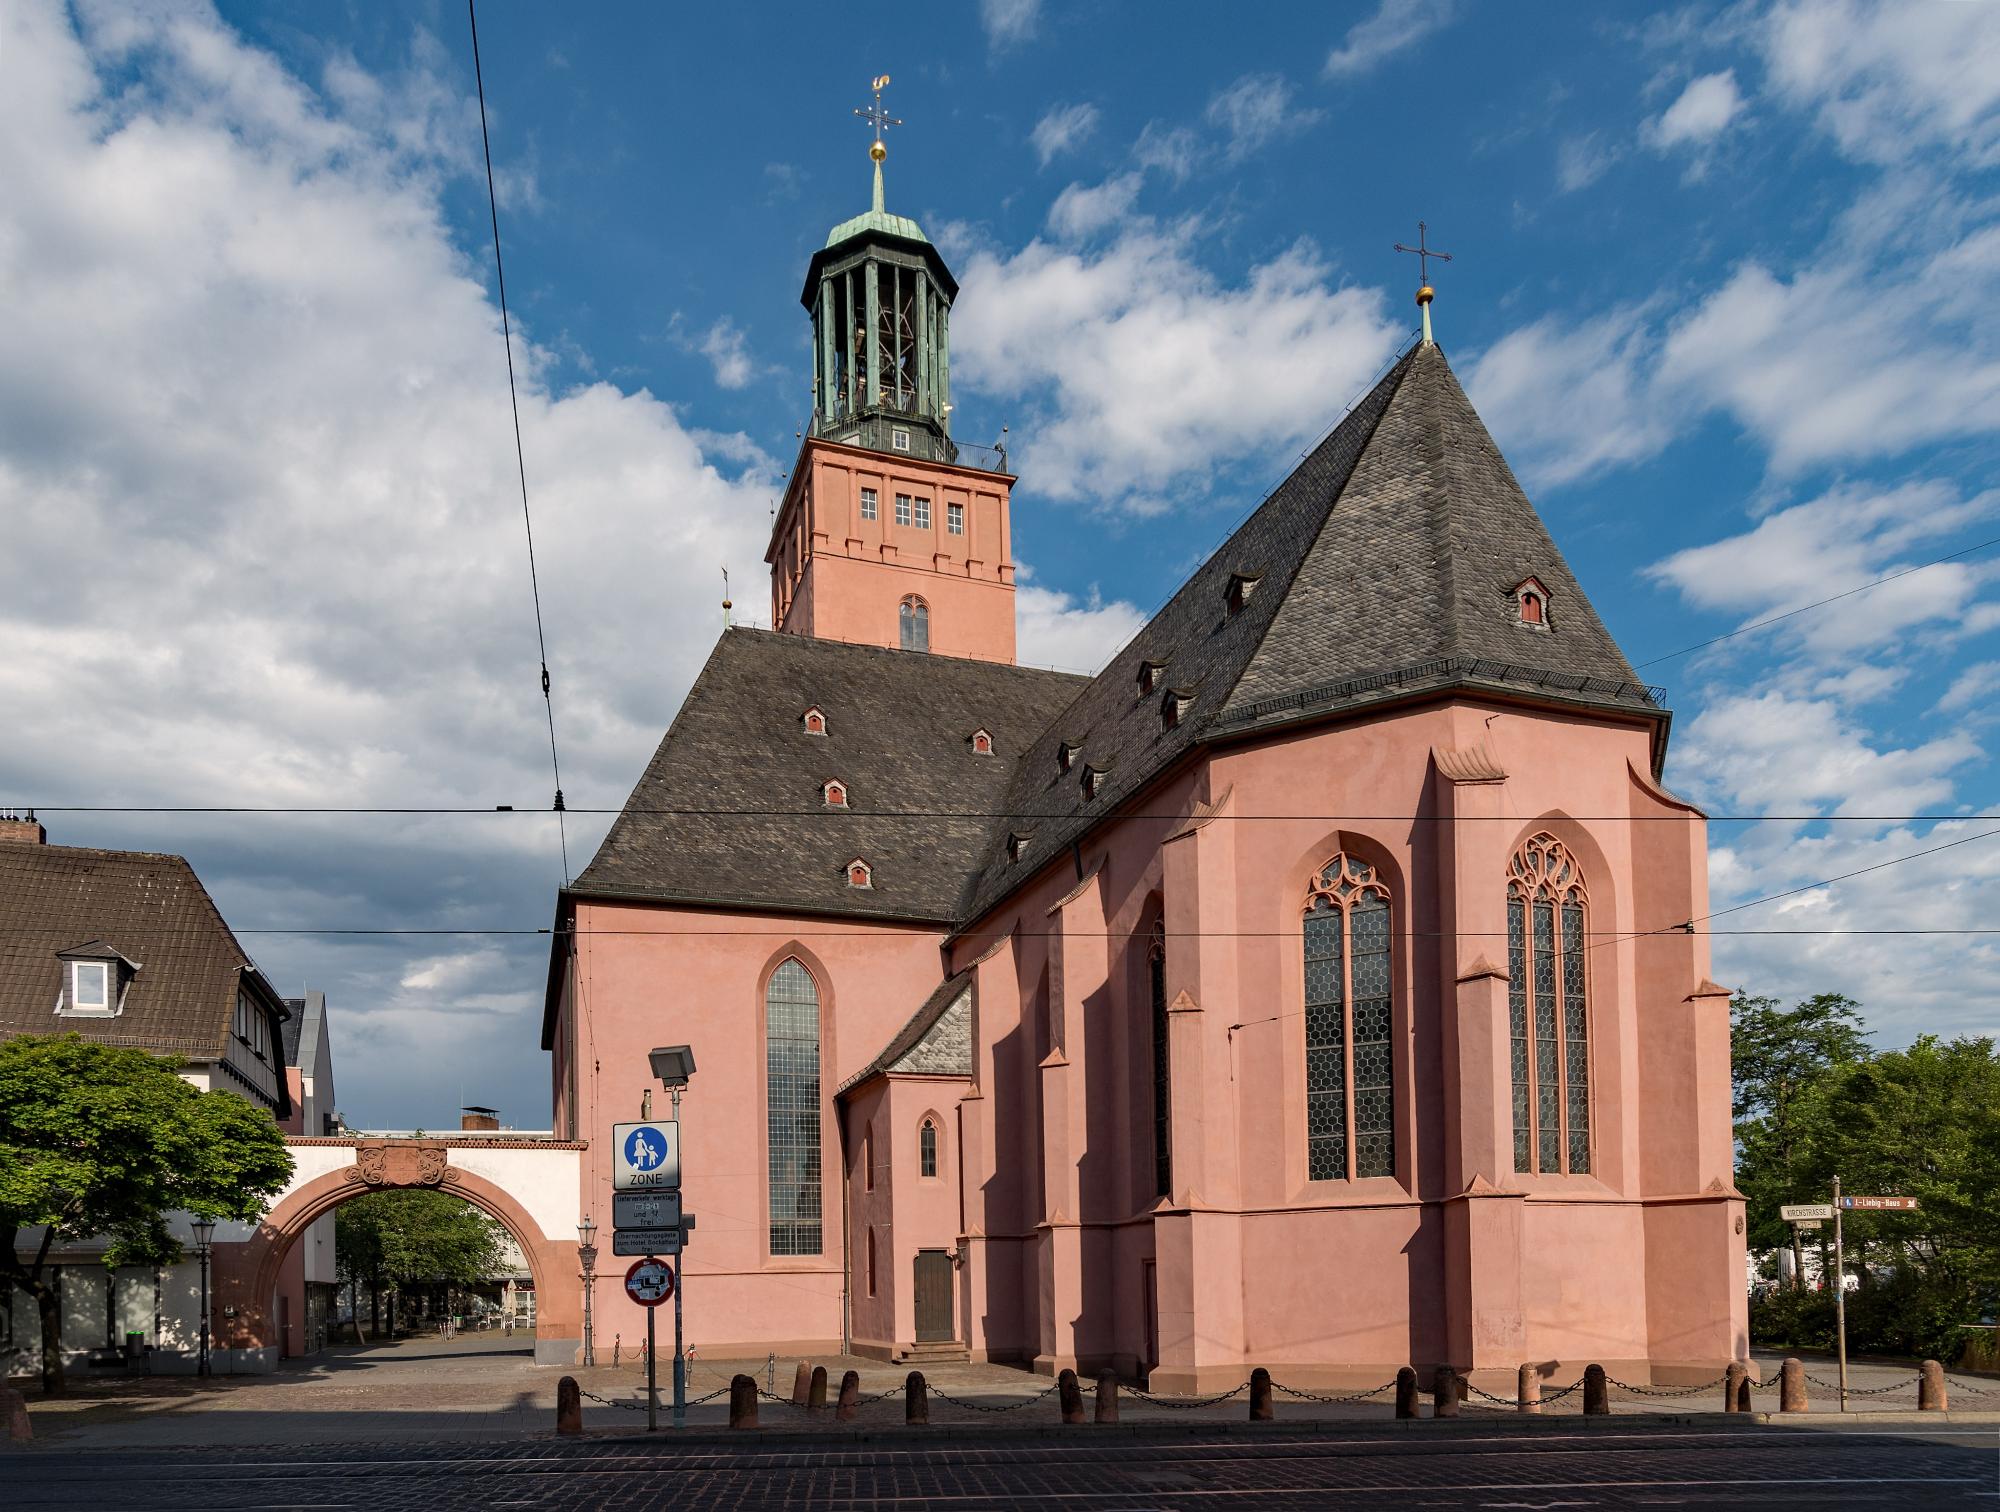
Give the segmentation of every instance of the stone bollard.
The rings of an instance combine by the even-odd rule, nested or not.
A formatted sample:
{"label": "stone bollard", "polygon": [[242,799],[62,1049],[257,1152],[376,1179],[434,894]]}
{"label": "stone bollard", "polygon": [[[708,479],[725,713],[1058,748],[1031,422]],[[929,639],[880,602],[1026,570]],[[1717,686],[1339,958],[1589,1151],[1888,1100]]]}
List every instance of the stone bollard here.
{"label": "stone bollard", "polygon": [[1925,1360],[1920,1365],[1918,1406],[1921,1411],[1946,1411],[1948,1406],[1947,1389],[1943,1366],[1936,1360]]}
{"label": "stone bollard", "polygon": [[1097,1376],[1094,1415],[1094,1421],[1099,1424],[1114,1424],[1119,1421],[1118,1408],[1118,1382],[1116,1376],[1108,1371]]}
{"label": "stone bollard", "polygon": [[1254,1421],[1273,1421],[1275,1416],[1273,1387],[1269,1371],[1260,1367],[1253,1370],[1250,1377],[1249,1400],[1249,1420]]}
{"label": "stone bollard", "polygon": [[1517,1412],[1524,1414],[1540,1414],[1540,1373],[1536,1366],[1522,1363],[1517,1372]]}
{"label": "stone bollard", "polygon": [[1739,1413],[1748,1414],[1753,1411],[1752,1392],[1753,1379],[1748,1363],[1745,1361],[1743,1376],[1738,1385],[1735,1410]]}
{"label": "stone bollard", "polygon": [[1781,1364],[1780,1381],[1780,1412],[1806,1412],[1808,1408],[1807,1382],[1802,1361],[1796,1358],[1788,1358]]}
{"label": "stone bollard", "polygon": [[1743,1361],[1732,1361],[1726,1366],[1723,1394],[1723,1412],[1736,1413],[1746,1410],[1743,1404],[1747,1399],[1747,1367]]}
{"label": "stone bollard", "polygon": [[574,1435],[583,1432],[580,1386],[574,1377],[566,1375],[559,1379],[558,1387],[556,1432],[560,1435]]}
{"label": "stone bollard", "polygon": [[1062,1423],[1067,1424],[1081,1424],[1084,1420],[1080,1384],[1075,1371],[1066,1369],[1058,1375],[1058,1396]]}
{"label": "stone bollard", "polygon": [[822,1409],[826,1406],[828,1387],[828,1375],[824,1366],[815,1366],[809,1379],[807,1406],[813,1409]]}
{"label": "stone bollard", "polygon": [[9,1440],[19,1442],[33,1441],[33,1433],[24,1395],[16,1390],[0,1387],[0,1416],[5,1416]]}
{"label": "stone bollard", "polygon": [[803,1407],[807,1405],[809,1398],[812,1368],[804,1359],[797,1362],[791,1400],[793,1405]]}
{"label": "stone bollard", "polygon": [[912,1370],[907,1377],[905,1389],[906,1401],[906,1425],[927,1425],[929,1421],[926,1383],[922,1372]]}
{"label": "stone bollard", "polygon": [[732,1377],[730,1388],[729,1424],[730,1429],[754,1429],[758,1427],[758,1389],[754,1377],[746,1374],[738,1374]]}
{"label": "stone bollard", "polygon": [[1593,1363],[1587,1366],[1583,1379],[1583,1412],[1587,1415],[1604,1415],[1609,1413],[1608,1384],[1607,1374],[1601,1365]]}
{"label": "stone bollard", "polygon": [[1413,1419],[1418,1417],[1418,1394],[1417,1377],[1413,1367],[1403,1366],[1397,1373],[1395,1385],[1395,1416],[1399,1419]]}
{"label": "stone bollard", "polygon": [[858,1372],[850,1369],[844,1373],[840,1386],[835,1416],[837,1421],[845,1422],[853,1420],[858,1412],[859,1382]]}
{"label": "stone bollard", "polygon": [[1433,1375],[1433,1418],[1456,1418],[1459,1413],[1459,1391],[1456,1371],[1448,1365],[1439,1365]]}

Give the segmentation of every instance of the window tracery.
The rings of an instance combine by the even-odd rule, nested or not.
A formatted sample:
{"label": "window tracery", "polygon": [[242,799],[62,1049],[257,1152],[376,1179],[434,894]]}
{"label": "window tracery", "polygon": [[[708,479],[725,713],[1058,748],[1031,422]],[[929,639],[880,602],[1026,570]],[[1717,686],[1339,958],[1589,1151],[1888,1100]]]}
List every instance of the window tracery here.
{"label": "window tracery", "polygon": [[900,603],[898,616],[899,624],[900,648],[904,650],[927,652],[930,648],[928,605],[917,595],[908,595]]}
{"label": "window tracery", "polygon": [[926,1117],[919,1128],[919,1176],[932,1179],[938,1175],[938,1149],[939,1139],[937,1123],[934,1119]]}
{"label": "window tracery", "polygon": [[813,977],[796,957],[789,957],[774,971],[766,990],[768,1205],[770,1252],[774,1257],[821,1254],[820,1046],[819,993]]}
{"label": "window tracery", "polygon": [[1303,927],[1308,1177],[1318,1180],[1394,1175],[1394,1072],[1389,890],[1371,866],[1343,853],[1333,857],[1308,886]]}
{"label": "window tracery", "polygon": [[1566,846],[1545,831],[1526,840],[1510,861],[1507,885],[1510,1038],[1515,1170],[1548,1174],[1584,1174],[1591,1170],[1587,977],[1587,898],[1582,870]]}

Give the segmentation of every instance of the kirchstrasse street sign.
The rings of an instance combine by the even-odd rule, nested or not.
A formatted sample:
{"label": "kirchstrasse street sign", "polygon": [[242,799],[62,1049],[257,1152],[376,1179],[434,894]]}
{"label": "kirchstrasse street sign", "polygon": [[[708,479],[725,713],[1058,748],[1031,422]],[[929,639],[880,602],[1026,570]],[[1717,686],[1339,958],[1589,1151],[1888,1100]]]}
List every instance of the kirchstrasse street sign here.
{"label": "kirchstrasse street sign", "polygon": [[1781,1217],[1784,1221],[1795,1222],[1830,1220],[1834,1215],[1834,1208],[1829,1202],[1816,1204],[1795,1204],[1781,1206]]}
{"label": "kirchstrasse street sign", "polygon": [[613,1124],[613,1191],[675,1189],[681,1185],[679,1128],[676,1120]]}

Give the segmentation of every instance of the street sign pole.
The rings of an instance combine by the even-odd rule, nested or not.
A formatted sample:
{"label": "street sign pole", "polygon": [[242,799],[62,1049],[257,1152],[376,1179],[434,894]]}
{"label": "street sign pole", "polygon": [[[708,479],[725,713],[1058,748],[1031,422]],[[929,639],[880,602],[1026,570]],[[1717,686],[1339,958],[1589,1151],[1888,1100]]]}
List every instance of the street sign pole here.
{"label": "street sign pole", "polygon": [[[685,1428],[686,1400],[685,1363],[683,1350],[682,1297],[686,1274],[686,1263],[684,1259],[680,1265],[679,1281],[674,1293],[673,1424],[677,1431]],[[674,1119],[678,1130],[680,1115],[681,1086],[673,1086],[670,1090]],[[649,1372],[651,1368],[651,1352],[649,1348]],[[651,1314],[649,1310],[649,1330],[651,1325]]]}
{"label": "street sign pole", "polygon": [[1839,1390],[1841,1412],[1847,1411],[1848,1386],[1847,1347],[1844,1300],[1845,1278],[1840,1178],[1836,1174],[1832,1179],[1832,1197],[1836,1266],[1836,1300]]}
{"label": "street sign pole", "polygon": [[657,1399],[655,1353],[655,1309],[649,1307],[646,1311],[647,1333],[647,1431],[652,1432],[657,1430]]}

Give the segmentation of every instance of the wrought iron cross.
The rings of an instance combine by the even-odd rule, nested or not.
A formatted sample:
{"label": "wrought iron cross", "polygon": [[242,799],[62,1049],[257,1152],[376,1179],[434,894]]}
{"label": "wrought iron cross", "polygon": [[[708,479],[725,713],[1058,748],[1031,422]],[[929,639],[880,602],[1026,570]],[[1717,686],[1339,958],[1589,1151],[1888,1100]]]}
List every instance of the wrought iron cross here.
{"label": "wrought iron cross", "polygon": [[890,83],[890,76],[885,74],[872,79],[873,102],[869,107],[855,109],[854,114],[864,119],[873,129],[876,143],[881,143],[886,128],[904,124],[900,119],[890,116],[882,103],[882,90]]}
{"label": "wrought iron cross", "polygon": [[1412,247],[1399,242],[1393,245],[1397,252],[1418,255],[1420,259],[1420,280],[1425,287],[1430,284],[1427,265],[1429,258],[1435,258],[1447,262],[1453,259],[1451,254],[1429,248],[1427,244],[1427,222],[1419,221],[1419,245]]}

